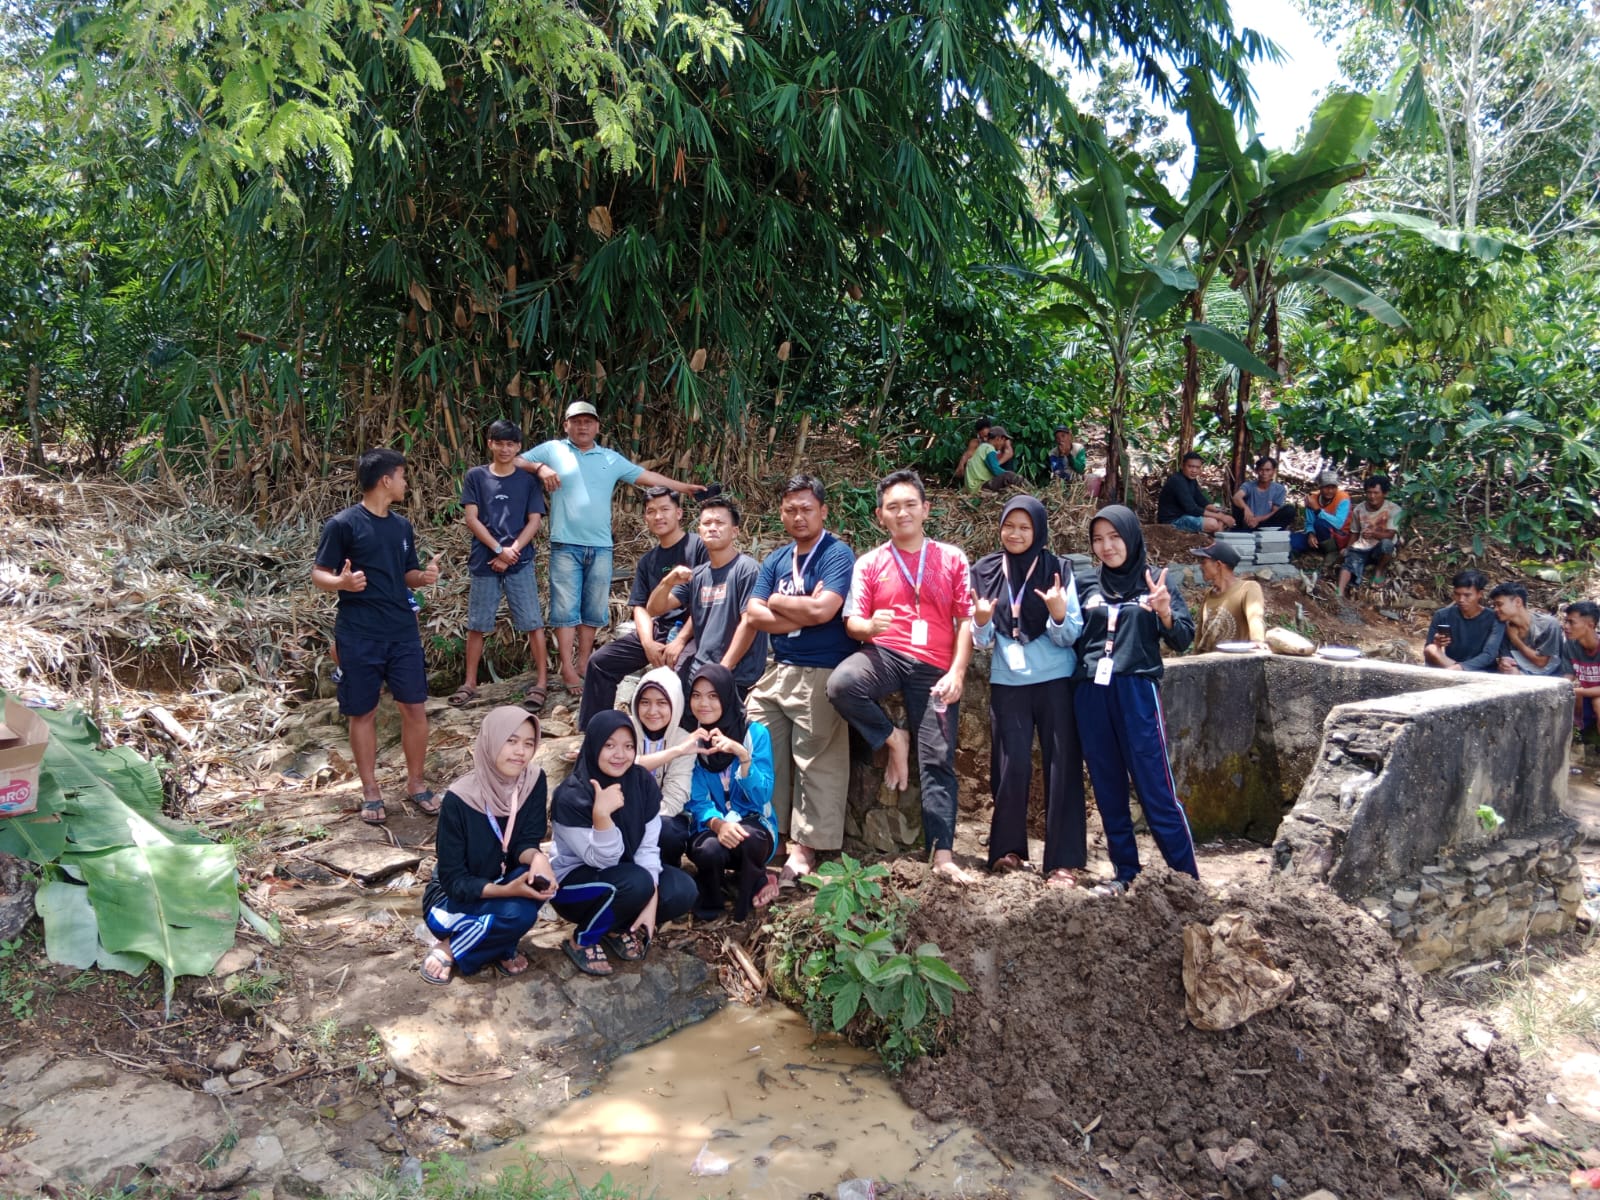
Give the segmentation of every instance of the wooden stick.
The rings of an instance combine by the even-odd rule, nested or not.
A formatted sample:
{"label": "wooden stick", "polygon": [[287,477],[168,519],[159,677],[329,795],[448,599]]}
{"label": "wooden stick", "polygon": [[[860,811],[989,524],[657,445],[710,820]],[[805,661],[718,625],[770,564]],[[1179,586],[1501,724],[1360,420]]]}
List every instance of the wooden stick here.
{"label": "wooden stick", "polygon": [[723,948],[732,957],[760,995],[764,995],[767,989],[767,982],[743,948],[734,943],[729,939],[723,938]]}
{"label": "wooden stick", "polygon": [[1079,1196],[1085,1197],[1089,1200],[1098,1200],[1094,1195],[1068,1179],[1056,1173],[1052,1173],[1051,1177],[1053,1181],[1067,1188]]}
{"label": "wooden stick", "polygon": [[185,747],[192,745],[194,736],[186,727],[182,725],[168,709],[159,705],[153,705],[146,709],[146,715],[175,741]]}

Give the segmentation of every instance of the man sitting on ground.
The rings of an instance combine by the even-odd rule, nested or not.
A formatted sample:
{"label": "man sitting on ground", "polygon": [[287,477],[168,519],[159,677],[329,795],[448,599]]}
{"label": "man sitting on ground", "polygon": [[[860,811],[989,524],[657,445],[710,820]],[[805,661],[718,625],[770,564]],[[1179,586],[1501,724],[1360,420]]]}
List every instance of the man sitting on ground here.
{"label": "man sitting on ground", "polygon": [[1211,502],[1197,482],[1203,465],[1203,457],[1192,451],[1183,455],[1180,471],[1166,479],[1158,500],[1157,522],[1189,532],[1212,534],[1234,527],[1235,519],[1221,507]]}
{"label": "man sitting on ground", "polygon": [[1591,740],[1600,730],[1600,605],[1583,599],[1567,606],[1562,622],[1566,640],[1564,651],[1564,673],[1574,678],[1575,705],[1574,718],[1575,731],[1586,741]]}
{"label": "man sitting on ground", "polygon": [[1482,571],[1468,568],[1456,574],[1452,581],[1454,603],[1436,611],[1431,621],[1423,651],[1426,665],[1449,670],[1489,672],[1497,669],[1504,628],[1493,612],[1483,604],[1489,581]]}
{"label": "man sitting on ground", "polygon": [[[975,421],[973,432],[956,466],[954,474],[954,482],[958,485],[964,484],[966,467],[975,453],[988,444],[989,433],[994,421],[992,417],[982,416]],[[1012,456],[1009,452],[1001,451],[1002,464]]]}
{"label": "man sitting on ground", "polygon": [[967,491],[974,493],[980,490],[997,492],[1012,488],[1024,488],[1028,485],[1017,473],[1004,469],[1003,464],[1011,458],[1009,452],[1002,458],[1002,452],[1011,450],[1010,433],[1001,425],[992,425],[989,431],[986,445],[980,446],[967,461],[965,471],[965,486]]}
{"label": "man sitting on ground", "polygon": [[1338,592],[1342,599],[1351,585],[1360,587],[1366,569],[1370,566],[1376,578],[1381,569],[1393,558],[1402,510],[1386,497],[1391,483],[1385,475],[1375,475],[1364,481],[1365,503],[1356,506],[1352,519],[1353,540],[1346,553],[1339,579]]}
{"label": "man sitting on ground", "polygon": [[1305,530],[1291,534],[1291,551],[1296,554],[1315,551],[1329,561],[1349,544],[1353,505],[1350,496],[1341,488],[1338,471],[1326,470],[1317,475],[1318,488],[1307,499]]}
{"label": "man sitting on ground", "polygon": [[1493,609],[1503,628],[1504,637],[1497,666],[1499,673],[1545,676],[1560,674],[1562,668],[1563,642],[1561,625],[1554,617],[1528,608],[1528,591],[1520,582],[1507,582],[1496,586],[1489,594]]}
{"label": "man sitting on ground", "polygon": [[1265,648],[1264,594],[1259,583],[1238,578],[1234,572],[1240,560],[1237,551],[1223,543],[1215,543],[1209,546],[1191,549],[1191,553],[1201,558],[1201,573],[1210,590],[1203,599],[1196,620],[1196,635],[1193,645],[1193,653],[1210,653],[1224,642],[1248,641]]}
{"label": "man sitting on ground", "polygon": [[1286,486],[1276,480],[1278,465],[1277,460],[1269,456],[1264,456],[1255,463],[1256,479],[1245,481],[1233,494],[1233,517],[1241,527],[1248,530],[1267,528],[1287,530],[1292,528],[1296,514],[1295,506],[1289,502]]}

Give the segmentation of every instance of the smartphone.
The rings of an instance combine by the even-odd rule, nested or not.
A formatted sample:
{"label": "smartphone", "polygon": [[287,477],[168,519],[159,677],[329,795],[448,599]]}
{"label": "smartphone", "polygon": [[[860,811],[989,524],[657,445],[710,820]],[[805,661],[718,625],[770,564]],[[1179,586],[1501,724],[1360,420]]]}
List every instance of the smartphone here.
{"label": "smartphone", "polygon": [[545,891],[551,886],[553,881],[542,875],[535,875],[532,879],[532,885],[535,891]]}

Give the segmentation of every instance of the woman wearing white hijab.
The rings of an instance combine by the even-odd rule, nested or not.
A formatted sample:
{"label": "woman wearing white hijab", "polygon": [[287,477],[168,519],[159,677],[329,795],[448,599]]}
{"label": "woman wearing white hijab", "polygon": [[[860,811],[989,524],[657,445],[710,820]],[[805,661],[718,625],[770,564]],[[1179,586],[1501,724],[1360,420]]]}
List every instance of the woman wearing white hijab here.
{"label": "woman wearing white hijab", "polygon": [[490,962],[506,977],[526,973],[529,963],[516,947],[535,922],[542,903],[555,895],[554,871],[539,845],[546,835],[548,784],[536,760],[541,735],[538,720],[520,707],[504,706],[491,710],[485,718],[473,753],[473,769],[450,784],[440,807],[436,840],[437,862],[423,898],[424,921],[439,940],[419,967],[426,982],[448,984],[455,970],[470,976]]}

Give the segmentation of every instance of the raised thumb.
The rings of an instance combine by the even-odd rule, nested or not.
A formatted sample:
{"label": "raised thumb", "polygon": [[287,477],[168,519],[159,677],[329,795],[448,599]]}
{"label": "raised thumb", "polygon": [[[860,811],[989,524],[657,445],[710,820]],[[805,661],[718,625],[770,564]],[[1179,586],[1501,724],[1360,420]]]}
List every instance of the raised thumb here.
{"label": "raised thumb", "polygon": [[344,562],[341,574],[347,574],[351,573],[351,561],[347,558]]}

